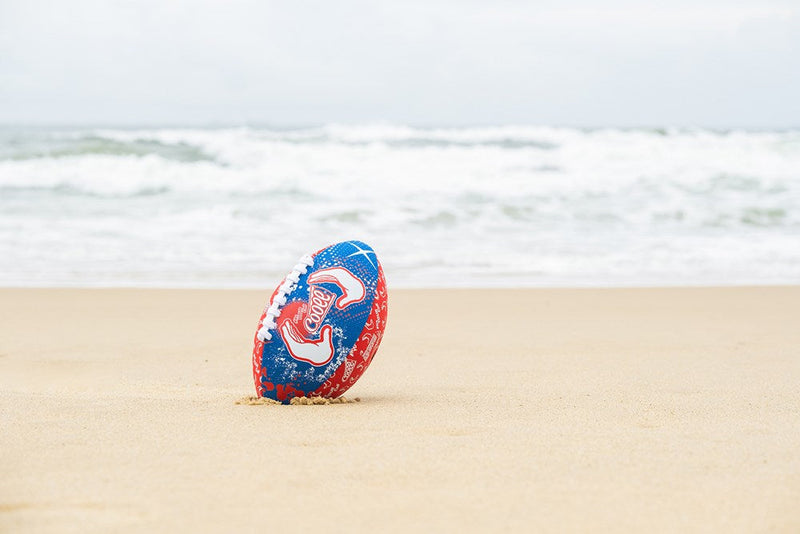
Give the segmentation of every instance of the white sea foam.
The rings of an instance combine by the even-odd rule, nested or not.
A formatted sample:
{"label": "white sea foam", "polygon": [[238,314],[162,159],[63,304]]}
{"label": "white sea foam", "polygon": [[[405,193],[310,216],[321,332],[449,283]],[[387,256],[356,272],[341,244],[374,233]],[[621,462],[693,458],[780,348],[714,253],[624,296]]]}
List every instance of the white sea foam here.
{"label": "white sea foam", "polygon": [[594,285],[774,283],[800,283],[800,133],[687,130],[590,130],[517,126],[447,129],[428,129],[384,125],[330,126],[289,130],[257,128],[203,129],[0,129],[0,285],[70,285],[271,286],[302,253],[338,240],[357,237],[378,249],[391,284],[401,286]]}

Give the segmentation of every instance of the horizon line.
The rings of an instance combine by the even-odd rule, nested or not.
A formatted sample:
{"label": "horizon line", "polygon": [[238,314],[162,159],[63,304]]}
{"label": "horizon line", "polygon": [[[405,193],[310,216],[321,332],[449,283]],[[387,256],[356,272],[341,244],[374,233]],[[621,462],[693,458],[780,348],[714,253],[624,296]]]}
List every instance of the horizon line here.
{"label": "horizon line", "polygon": [[181,128],[202,129],[229,129],[244,128],[286,130],[300,130],[338,126],[406,127],[424,130],[511,127],[523,127],[565,129],[588,131],[608,130],[637,131],[645,130],[666,132],[674,130],[683,131],[701,130],[722,133],[741,131],[752,133],[765,132],[788,132],[800,130],[800,125],[769,126],[741,125],[657,124],[624,125],[620,124],[585,124],[520,122],[428,123],[378,120],[370,121],[273,122],[267,121],[168,121],[161,122],[153,121],[51,121],[0,121],[0,129],[28,128],[33,129],[175,129]]}

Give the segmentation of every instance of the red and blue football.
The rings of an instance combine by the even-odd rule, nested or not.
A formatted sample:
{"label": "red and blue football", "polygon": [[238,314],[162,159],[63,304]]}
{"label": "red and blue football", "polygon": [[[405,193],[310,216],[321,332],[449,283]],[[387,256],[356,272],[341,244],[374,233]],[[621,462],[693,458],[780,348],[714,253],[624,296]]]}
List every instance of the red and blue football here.
{"label": "red and blue football", "polygon": [[387,291],[382,267],[373,249],[361,241],[345,241],[327,247],[309,256],[304,256],[274,291],[260,319],[255,337],[252,364],[257,395],[288,403],[296,396],[337,398],[355,383],[371,362],[381,342],[387,319]]}

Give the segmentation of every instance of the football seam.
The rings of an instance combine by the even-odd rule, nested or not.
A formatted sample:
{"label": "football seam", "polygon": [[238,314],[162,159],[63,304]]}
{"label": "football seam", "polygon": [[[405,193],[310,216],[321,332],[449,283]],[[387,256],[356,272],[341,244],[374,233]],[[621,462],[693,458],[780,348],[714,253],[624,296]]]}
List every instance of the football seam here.
{"label": "football seam", "polygon": [[313,256],[305,255],[299,259],[297,264],[293,268],[286,276],[273,297],[257,333],[257,337],[260,341],[265,342],[271,340],[272,336],[271,330],[277,327],[277,319],[280,315],[280,310],[287,302],[286,296],[294,290],[298,283],[300,276],[307,273],[309,268],[313,266],[314,262]]}

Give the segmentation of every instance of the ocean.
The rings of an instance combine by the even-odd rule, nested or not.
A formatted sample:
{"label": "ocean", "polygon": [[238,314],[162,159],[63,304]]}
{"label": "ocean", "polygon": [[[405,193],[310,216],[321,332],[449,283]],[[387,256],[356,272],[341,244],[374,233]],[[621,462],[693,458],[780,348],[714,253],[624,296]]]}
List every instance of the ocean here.
{"label": "ocean", "polygon": [[664,286],[800,283],[800,131],[714,131],[699,129],[585,129],[518,126],[455,128],[420,128],[392,125],[328,125],[302,128],[0,128],[0,286],[246,287],[271,289],[301,255],[342,239],[360,239],[375,247],[391,287]]}

